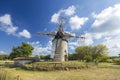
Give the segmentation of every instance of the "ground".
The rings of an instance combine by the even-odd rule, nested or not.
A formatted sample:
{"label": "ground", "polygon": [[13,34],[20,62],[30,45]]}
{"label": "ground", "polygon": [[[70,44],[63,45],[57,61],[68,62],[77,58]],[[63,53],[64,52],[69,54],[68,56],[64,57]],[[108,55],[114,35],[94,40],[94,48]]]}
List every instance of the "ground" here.
{"label": "ground", "polygon": [[[15,79],[16,80],[17,75],[18,76],[22,79],[20,80],[119,80],[120,78],[120,65],[116,65],[112,63],[101,63],[97,66],[96,66],[89,68],[81,69],[77,70],[63,71],[31,71],[25,70],[18,68],[4,68],[4,70],[8,72],[7,75],[8,73],[11,78],[12,79],[11,80]],[[9,79],[7,80],[10,80],[10,77]]]}

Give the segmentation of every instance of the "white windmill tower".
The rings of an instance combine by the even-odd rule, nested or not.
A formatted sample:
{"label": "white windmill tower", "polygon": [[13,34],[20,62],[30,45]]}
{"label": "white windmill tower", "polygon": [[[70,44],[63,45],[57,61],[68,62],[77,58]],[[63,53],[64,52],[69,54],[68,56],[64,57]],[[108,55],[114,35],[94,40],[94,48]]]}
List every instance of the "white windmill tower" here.
{"label": "white windmill tower", "polygon": [[63,27],[64,29],[65,19],[63,17],[59,19],[58,29],[57,32],[43,33],[38,32],[37,34],[40,35],[45,35],[51,37],[53,37],[52,43],[53,47],[54,59],[54,61],[61,61],[59,62],[63,61],[67,61],[68,59],[68,48],[67,47],[68,39],[72,38],[76,38],[85,39],[85,37],[80,36],[76,36],[70,33],[66,32],[64,32],[64,31]]}

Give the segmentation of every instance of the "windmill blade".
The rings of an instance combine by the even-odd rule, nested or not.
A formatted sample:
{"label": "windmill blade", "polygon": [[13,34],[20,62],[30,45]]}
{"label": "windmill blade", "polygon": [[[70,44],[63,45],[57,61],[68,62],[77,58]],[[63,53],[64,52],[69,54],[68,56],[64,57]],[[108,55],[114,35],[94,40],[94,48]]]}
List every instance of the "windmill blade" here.
{"label": "windmill blade", "polygon": [[83,36],[74,36],[76,37],[74,38],[85,39],[85,37]]}
{"label": "windmill blade", "polygon": [[66,18],[65,20],[65,18],[60,16],[59,19],[58,25],[59,24],[60,25],[64,25],[65,23]]}
{"label": "windmill blade", "polygon": [[63,37],[63,38],[67,39],[76,37],[75,36],[75,35],[68,32],[64,32]]}
{"label": "windmill blade", "polygon": [[56,33],[54,32],[47,33],[43,33],[37,32],[37,35],[45,35],[51,37],[55,37]]}
{"label": "windmill blade", "polygon": [[65,22],[65,18],[63,17],[59,17],[58,26],[58,27],[57,31],[62,32],[64,31],[64,28],[63,30]]}
{"label": "windmill blade", "polygon": [[80,36],[76,36],[77,40],[78,45],[79,44],[83,44],[84,43],[86,38],[85,35],[86,34]]}
{"label": "windmill blade", "polygon": [[66,39],[73,38],[77,38],[85,40],[83,39],[85,39],[85,35],[77,36],[74,34],[70,34],[72,33],[65,32],[64,34],[64,38]]}

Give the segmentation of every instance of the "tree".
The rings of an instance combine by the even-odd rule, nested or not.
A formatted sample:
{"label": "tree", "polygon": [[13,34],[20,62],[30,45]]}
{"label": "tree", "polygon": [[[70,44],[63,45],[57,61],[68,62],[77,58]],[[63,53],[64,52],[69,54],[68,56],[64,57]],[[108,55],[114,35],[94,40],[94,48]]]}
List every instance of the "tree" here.
{"label": "tree", "polygon": [[9,58],[9,55],[7,54],[1,54],[0,56],[0,60],[5,60]]}
{"label": "tree", "polygon": [[10,54],[10,58],[12,59],[18,57],[28,57],[32,55],[32,52],[34,48],[29,44],[25,42],[24,43],[23,41],[21,46],[15,46],[12,48],[12,52]]}
{"label": "tree", "polygon": [[78,46],[80,47],[76,48],[75,52],[76,52],[78,58],[76,59],[83,60],[84,60],[85,55],[90,55],[91,53],[90,52],[91,46]]}
{"label": "tree", "polygon": [[[97,45],[95,46],[80,46],[76,48],[75,53],[76,53],[78,58],[76,59],[82,60],[86,60],[83,58],[87,55],[91,56],[92,58],[92,60],[97,60],[98,57],[101,58],[99,57],[104,58],[100,56],[103,56],[103,54],[107,54],[108,52],[108,48],[104,45]],[[104,57],[105,57],[105,56],[104,55]]]}
{"label": "tree", "polygon": [[89,55],[85,55],[84,60],[86,60],[86,62],[91,62],[92,61],[92,57]]}
{"label": "tree", "polygon": [[43,60],[44,60],[44,55],[40,55],[40,59]]}
{"label": "tree", "polygon": [[91,54],[94,60],[99,57],[103,55],[103,54],[107,54],[108,52],[108,48],[104,45],[97,45],[93,47],[92,46],[91,53],[93,54]]}
{"label": "tree", "polygon": [[49,54],[45,56],[44,55],[44,60],[46,60],[47,61],[51,59]]}
{"label": "tree", "polygon": [[72,54],[69,53],[68,56],[68,60],[77,60],[77,54],[74,53]]}
{"label": "tree", "polygon": [[106,62],[109,57],[108,58],[108,54],[101,54],[101,56],[99,56],[98,55],[97,60],[101,62]]}

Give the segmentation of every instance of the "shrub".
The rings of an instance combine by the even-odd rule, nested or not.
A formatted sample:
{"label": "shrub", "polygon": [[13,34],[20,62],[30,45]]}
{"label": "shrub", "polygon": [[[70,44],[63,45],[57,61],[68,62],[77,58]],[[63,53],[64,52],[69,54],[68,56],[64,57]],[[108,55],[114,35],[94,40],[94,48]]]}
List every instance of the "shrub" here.
{"label": "shrub", "polygon": [[113,62],[120,65],[120,58],[113,58]]}
{"label": "shrub", "polygon": [[84,60],[85,58],[86,62],[91,62],[92,61],[92,57],[88,55],[85,55]]}
{"label": "shrub", "polygon": [[109,63],[113,63],[113,60],[111,59],[107,59],[106,62]]}

